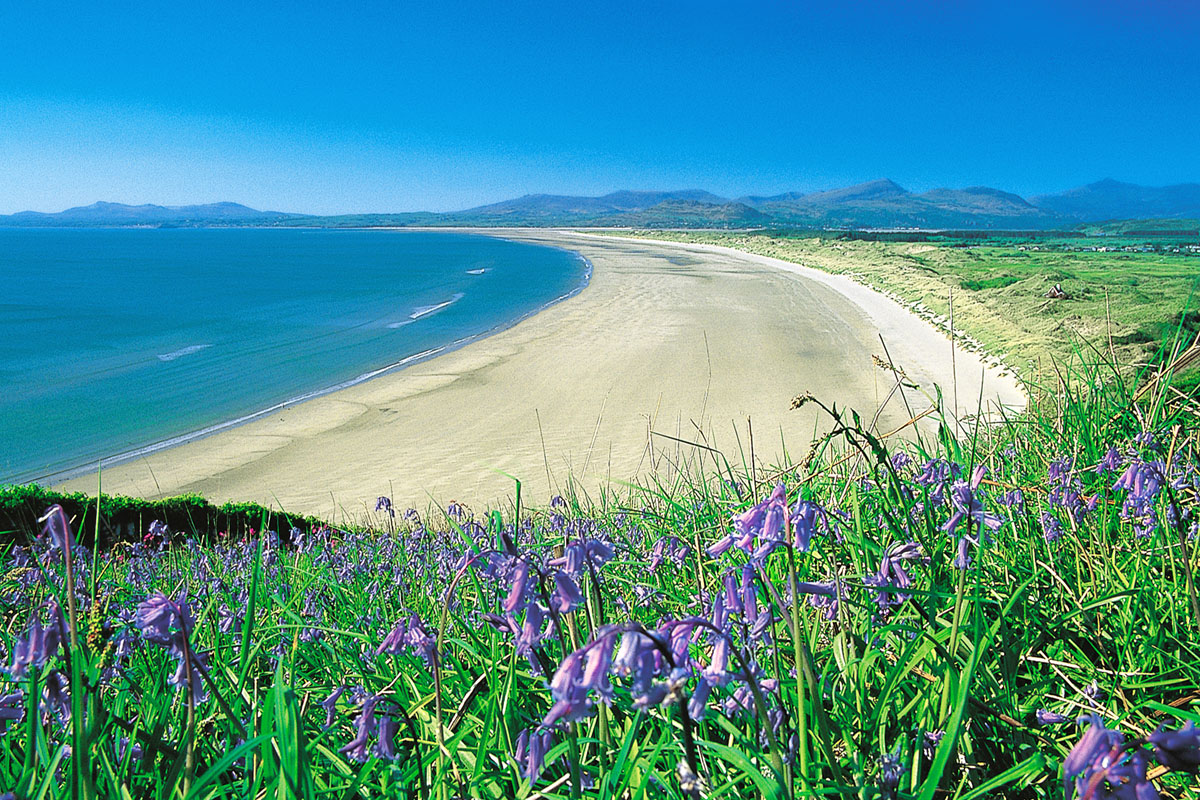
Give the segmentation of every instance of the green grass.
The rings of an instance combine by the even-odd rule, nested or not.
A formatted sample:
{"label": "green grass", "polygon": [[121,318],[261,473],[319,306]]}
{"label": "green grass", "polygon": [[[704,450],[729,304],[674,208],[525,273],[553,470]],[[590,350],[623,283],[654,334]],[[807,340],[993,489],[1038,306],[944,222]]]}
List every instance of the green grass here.
{"label": "green grass", "polygon": [[[1134,401],[1131,382],[1067,372],[1057,396],[994,428],[883,441],[869,434],[851,412],[829,410],[825,432],[802,462],[755,473],[736,468],[740,454],[699,450],[670,477],[602,497],[597,503],[525,510],[516,492],[517,519],[487,510],[429,509],[421,523],[381,512],[371,529],[313,531],[301,547],[281,547],[260,536],[215,541],[204,528],[180,530],[171,549],[72,550],[77,608],[67,621],[78,642],[2,690],[32,698],[60,678],[70,687],[71,720],[49,709],[10,723],[0,743],[0,785],[22,797],[205,798],[506,797],[683,798],[682,764],[703,779],[702,797],[1051,798],[1062,796],[1060,764],[1080,734],[1074,723],[1040,726],[1038,708],[1074,717],[1093,711],[1131,737],[1200,717],[1200,623],[1195,600],[1196,542],[1188,536],[1196,516],[1200,441],[1195,402],[1162,386]],[[696,677],[680,685],[680,703],[637,708],[627,679],[614,677],[612,704],[558,731],[536,782],[524,779],[514,755],[521,731],[535,728],[553,705],[546,681],[566,655],[614,626],[657,628],[664,619],[711,618],[726,573],[740,578],[747,556],[736,547],[714,559],[704,549],[730,532],[731,517],[766,496],[780,479],[790,501],[809,499],[839,517],[836,531],[817,535],[810,550],[779,548],[755,574],[755,602],[772,612],[766,638],[754,639],[736,612],[730,628],[735,658],[755,665],[756,681],[718,688],[702,721],[684,712]],[[576,573],[584,598],[528,658],[481,615],[502,614],[511,579],[495,580],[476,567],[506,548],[506,536],[530,562],[553,574],[552,560],[570,541],[606,541],[615,557]],[[980,502],[1003,523],[971,551],[971,569],[954,567],[957,539],[943,530],[952,508],[916,477],[929,457],[987,471]],[[188,641],[208,662],[203,701],[168,682],[178,662],[161,647],[145,642],[130,623],[132,610],[154,592],[185,593],[195,618]],[[35,544],[28,564],[12,563],[0,579],[0,610],[7,653],[52,596],[65,603],[66,555]],[[1093,469],[1112,445],[1129,457],[1161,460],[1178,483],[1153,501],[1153,531],[1145,537],[1121,513],[1125,493]],[[360,764],[339,751],[353,738],[363,707],[353,688],[375,697],[397,725],[394,759],[373,754]],[[890,545],[918,542],[929,562],[908,564],[912,583],[885,614],[876,601],[901,591],[865,585]],[[1071,458],[1067,479],[1095,509],[1076,521],[1054,502],[1054,463]],[[807,602],[787,599],[802,583],[842,580],[845,596],[833,617]],[[432,660],[415,646],[373,655],[394,624],[412,615],[419,619]],[[1167,797],[1195,796],[1185,777],[1174,773],[1156,778]],[[713,658],[714,639],[699,635],[687,649],[700,666]],[[716,705],[744,685],[747,709],[726,714]],[[654,546],[688,547],[651,570]],[[1042,535],[1045,512],[1065,528],[1057,542]],[[344,685],[329,727],[320,702]],[[884,779],[888,753],[901,764],[897,786]],[[1024,492],[1024,508],[998,502],[1015,488]],[[37,531],[23,526],[10,541],[24,544]],[[545,599],[556,583],[549,578],[533,595]],[[897,466],[891,457],[902,450],[916,463]],[[926,733],[939,733],[940,743],[923,748]]]}

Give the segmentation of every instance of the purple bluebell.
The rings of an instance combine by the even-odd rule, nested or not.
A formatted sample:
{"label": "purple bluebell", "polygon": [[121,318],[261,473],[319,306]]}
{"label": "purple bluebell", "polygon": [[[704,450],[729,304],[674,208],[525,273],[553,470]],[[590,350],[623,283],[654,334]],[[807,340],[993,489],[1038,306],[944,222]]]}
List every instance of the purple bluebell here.
{"label": "purple bluebell", "polygon": [[[866,585],[876,587],[875,601],[881,612],[887,614],[892,608],[900,606],[910,598],[911,594],[903,590],[908,589],[912,584],[912,579],[907,570],[906,562],[928,563],[928,559],[924,555],[920,545],[915,542],[892,543],[886,550],[878,570],[874,575],[863,578]],[[818,594],[816,590],[809,594]]]}
{"label": "purple bluebell", "polygon": [[843,598],[842,593],[842,582],[835,580],[815,583],[799,583],[798,589],[809,596],[809,604],[813,607],[822,611],[825,620],[835,620],[838,616]]}
{"label": "purple bluebell", "polygon": [[1080,795],[1095,765],[1109,758],[1124,742],[1124,736],[1118,731],[1108,729],[1098,715],[1090,714],[1084,718],[1089,724],[1081,738],[1067,755],[1063,762],[1064,788],[1069,790],[1070,782],[1077,779],[1076,786]]}
{"label": "purple bluebell", "polygon": [[336,717],[336,710],[338,701],[346,691],[346,686],[340,686],[332,690],[334,691],[319,704],[326,712],[325,728],[327,729],[333,725]]}
{"label": "purple bluebell", "polygon": [[727,612],[740,615],[744,608],[739,582],[739,575],[732,570],[727,570],[722,579],[722,601]]}
{"label": "purple bluebell", "polygon": [[1117,472],[1122,467],[1123,460],[1119,451],[1115,446],[1110,446],[1098,463],[1095,470],[1096,474],[1103,475]]}
{"label": "purple bluebell", "polygon": [[791,519],[794,536],[793,544],[799,550],[805,553],[809,550],[813,536],[817,531],[819,525],[828,526],[824,509],[814,502],[801,500],[797,502],[792,510]]}
{"label": "purple bluebell", "polygon": [[612,688],[608,677],[613,664],[613,648],[619,631],[615,628],[601,629],[597,639],[595,639],[588,650],[578,684],[588,690],[596,692],[605,703],[610,703],[612,698]]}
{"label": "purple bluebell", "polygon": [[702,677],[698,682],[688,702],[688,712],[690,717],[694,720],[703,720],[707,709],[707,703],[712,691],[713,685],[706,677]]}
{"label": "purple bluebell", "polygon": [[923,757],[927,760],[932,761],[936,754],[937,749],[943,740],[945,732],[944,730],[936,730],[932,731],[926,731],[922,734],[920,743]]}
{"label": "purple bluebell", "polygon": [[757,588],[755,582],[755,570],[753,564],[747,563],[742,568],[740,594],[740,602],[742,609],[743,619],[751,622],[757,618],[758,598]]}
{"label": "purple bluebell", "polygon": [[1148,462],[1140,459],[1134,459],[1114,484],[1112,490],[1122,489],[1128,493],[1122,507],[1121,518],[1139,525],[1139,534],[1148,537],[1157,524],[1154,508],[1155,501],[1164,486],[1165,466],[1161,460]]}
{"label": "purple bluebell", "polygon": [[24,718],[26,700],[23,690],[18,689],[17,691],[0,696],[0,733],[7,731],[9,724],[21,722]]}
{"label": "purple bluebell", "polygon": [[53,608],[49,625],[44,627],[39,619],[32,620],[26,637],[16,641],[13,647],[13,663],[6,669],[14,680],[22,680],[27,676],[29,666],[39,668],[56,655],[62,642],[62,632],[58,619],[57,607]]}
{"label": "purple bluebell", "polygon": [[957,465],[944,460],[935,458],[926,462],[919,473],[914,479],[915,483],[928,489],[928,502],[934,506],[944,505],[945,500],[945,491],[951,479],[959,474],[961,468]]}
{"label": "purple bluebell", "polygon": [[1019,512],[1024,510],[1025,506],[1025,498],[1022,490],[1018,488],[1004,492],[997,501],[1001,505],[1012,509]]}
{"label": "purple bluebell", "polygon": [[394,713],[380,715],[377,730],[377,742],[375,750],[377,756],[383,759],[394,761],[399,759],[400,755],[396,747],[395,741],[400,729],[400,723]]}
{"label": "purple bluebell", "polygon": [[730,665],[730,650],[731,644],[728,636],[717,636],[713,647],[710,664],[702,670],[702,677],[710,686],[723,687],[731,680]]}
{"label": "purple bluebell", "polygon": [[526,655],[532,659],[532,649],[540,644],[544,635],[545,622],[546,614],[539,603],[531,603],[526,608],[526,614],[515,641],[516,652],[520,655]]}
{"label": "purple bluebell", "polygon": [[555,572],[554,579],[555,588],[550,598],[551,609],[560,614],[568,613],[583,603],[584,599],[580,590],[573,579],[565,572]]}
{"label": "purple bluebell", "polygon": [[1070,717],[1056,712],[1050,712],[1044,709],[1038,709],[1035,713],[1035,717],[1038,724],[1044,726],[1055,725],[1064,723],[1070,721]]}
{"label": "purple bluebell", "polygon": [[71,713],[70,681],[68,677],[62,670],[55,669],[45,675],[43,690],[43,710],[51,712],[63,723],[69,722]]}
{"label": "purple bluebell", "polygon": [[536,782],[543,768],[545,755],[552,745],[553,735],[552,730],[532,730],[525,727],[518,736],[514,758],[520,769],[522,777],[532,785]]}
{"label": "purple bluebell", "polygon": [[951,489],[951,501],[953,512],[951,516],[941,529],[953,537],[959,524],[966,520],[971,522],[976,532],[986,529],[994,531],[1001,527],[1002,522],[999,516],[985,510],[979,489],[983,477],[986,471],[984,465],[979,465],[973,472],[969,482],[956,481]]}
{"label": "purple bluebell", "polygon": [[179,688],[186,688],[195,703],[200,703],[207,699],[207,692],[203,681],[202,670],[207,669],[207,654],[191,651],[191,659],[180,657],[174,672],[168,679],[168,683]]}
{"label": "purple bluebell", "polygon": [[1134,441],[1138,446],[1155,451],[1161,450],[1161,445],[1155,433],[1151,431],[1143,431],[1134,436]]}
{"label": "purple bluebell", "polygon": [[374,509],[377,512],[383,512],[388,514],[390,518],[395,518],[395,511],[391,499],[385,496],[378,496]]}
{"label": "purple bluebell", "polygon": [[909,466],[912,462],[911,458],[907,453],[900,451],[893,454],[890,458],[890,463],[894,470],[900,471]]}
{"label": "purple bluebell", "polygon": [[146,537],[147,542],[165,543],[170,537],[170,531],[168,526],[164,521],[155,519],[148,526]]}
{"label": "purple bluebell", "polygon": [[959,537],[956,547],[956,555],[952,562],[953,567],[960,570],[968,570],[973,562],[970,553],[970,545],[977,543],[976,540],[968,536],[964,535]]}
{"label": "purple bluebell", "polygon": [[1155,759],[1161,764],[1173,770],[1185,772],[1194,775],[1200,773],[1200,731],[1193,722],[1189,721],[1180,729],[1172,731],[1163,727],[1153,733],[1147,738],[1152,747]]}
{"label": "purple bluebell", "polygon": [[788,512],[785,487],[780,483],[766,499],[733,517],[731,531],[707,548],[708,555],[716,558],[734,546],[751,556],[756,563],[760,563],[783,542],[782,536],[785,518]]}
{"label": "purple bluebell", "polygon": [[1063,534],[1063,528],[1062,524],[1050,511],[1041,513],[1040,520],[1044,538],[1048,542],[1054,542],[1059,540]]}
{"label": "purple bluebell", "polygon": [[339,750],[351,760],[358,763],[364,763],[369,756],[369,741],[377,726],[375,713],[376,707],[380,699],[379,695],[370,695],[364,699],[362,710],[356,722],[356,734],[354,738]]}
{"label": "purple bluebell", "polygon": [[421,657],[431,668],[436,661],[436,639],[426,629],[416,614],[411,614],[407,619],[401,618],[384,639],[374,652],[376,656],[386,654],[397,655],[407,650]]}
{"label": "purple bluebell", "polygon": [[38,521],[43,524],[43,529],[49,540],[52,549],[62,550],[74,546],[74,537],[66,513],[60,505],[55,504],[49,507],[44,514]]}
{"label": "purple bluebell", "polygon": [[904,768],[901,759],[901,752],[899,748],[894,752],[881,755],[879,759],[881,796],[885,798],[897,798],[899,786],[904,776]]}
{"label": "purple bluebell", "polygon": [[506,597],[503,606],[504,612],[513,613],[525,604],[528,592],[529,578],[529,565],[523,560],[517,560],[512,572],[510,591]]}
{"label": "purple bluebell", "polygon": [[1147,771],[1149,758],[1145,750],[1139,748],[1130,753],[1123,755],[1116,753],[1107,754],[1091,765],[1076,779],[1076,795],[1082,800],[1157,800],[1160,796],[1156,787],[1148,780]]}

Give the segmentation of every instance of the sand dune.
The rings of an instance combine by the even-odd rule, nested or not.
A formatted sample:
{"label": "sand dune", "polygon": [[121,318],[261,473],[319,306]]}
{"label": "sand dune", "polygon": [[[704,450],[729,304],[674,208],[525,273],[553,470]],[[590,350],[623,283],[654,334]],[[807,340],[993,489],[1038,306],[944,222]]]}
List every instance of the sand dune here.
{"label": "sand dune", "polygon": [[[522,479],[524,496],[542,501],[571,482],[594,496],[609,480],[624,481],[671,465],[697,452],[667,437],[706,441],[738,465],[750,455],[748,419],[752,421],[755,460],[772,464],[787,450],[802,456],[818,423],[816,410],[788,411],[791,398],[804,391],[871,416],[892,385],[888,375],[871,364],[882,334],[892,358],[920,385],[951,387],[955,372],[960,403],[973,412],[982,391],[986,406],[1021,407],[1025,401],[1015,379],[985,368],[977,355],[959,352],[952,372],[950,340],[894,302],[845,278],[720,248],[601,237],[579,233],[512,230],[488,234],[568,248],[588,258],[595,267],[591,285],[580,294],[498,334],[424,363],[286,409],[243,426],[104,470],[104,491],[154,497],[197,491],[215,500],[250,500],[338,520],[360,517],[379,494],[391,496],[400,508],[459,499],[479,505],[512,499],[512,475]],[[910,417],[904,403],[895,398],[881,414],[881,429],[901,424]],[[95,475],[68,481],[68,489],[95,491]],[[912,408],[928,405],[920,393],[909,391]]]}

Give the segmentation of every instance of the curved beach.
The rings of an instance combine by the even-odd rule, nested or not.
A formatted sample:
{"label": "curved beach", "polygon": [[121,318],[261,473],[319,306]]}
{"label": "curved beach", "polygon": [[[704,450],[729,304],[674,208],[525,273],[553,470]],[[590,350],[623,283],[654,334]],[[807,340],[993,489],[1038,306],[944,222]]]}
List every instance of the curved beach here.
{"label": "curved beach", "polygon": [[[477,232],[578,251],[594,265],[590,287],[509,329],[423,363],[289,407],[245,425],[104,470],[103,491],[153,497],[195,492],[214,500],[247,500],[336,520],[360,518],[378,495],[389,495],[400,508],[458,499],[477,504],[512,500],[514,475],[522,481],[523,497],[540,501],[571,486],[596,498],[602,487],[685,465],[702,452],[675,440],[697,441],[722,451],[735,466],[751,458],[766,466],[805,453],[818,420],[815,408],[789,411],[791,398],[808,391],[828,403],[854,407],[869,421],[892,387],[892,378],[871,363],[885,349],[912,381],[932,393],[935,382],[944,388],[948,404],[956,394],[963,413],[974,413],[982,397],[984,408],[1023,408],[1025,399],[1015,379],[986,366],[976,354],[952,351],[949,339],[894,301],[849,280],[781,261],[719,248],[555,231],[489,230]],[[922,393],[907,389],[908,408],[901,397],[893,397],[880,413],[879,430],[889,431],[929,405]],[[62,488],[95,492],[94,474],[67,481]]]}

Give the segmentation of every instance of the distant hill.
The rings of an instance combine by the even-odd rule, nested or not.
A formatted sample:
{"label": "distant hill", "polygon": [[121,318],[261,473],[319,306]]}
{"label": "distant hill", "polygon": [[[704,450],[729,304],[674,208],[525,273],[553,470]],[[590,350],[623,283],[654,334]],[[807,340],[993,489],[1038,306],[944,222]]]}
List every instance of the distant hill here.
{"label": "distant hill", "polygon": [[0,225],[40,227],[87,227],[148,225],[153,226],[173,225],[190,226],[223,223],[259,222],[296,216],[272,211],[259,211],[240,204],[229,202],[184,206],[134,205],[106,202],[97,202],[87,206],[74,207],[58,213],[26,211],[0,217]]}
{"label": "distant hill", "polygon": [[534,194],[454,212],[420,212],[311,216],[257,210],[231,202],[189,206],[127,205],[102,202],[53,214],[26,212],[0,217],[0,226],[249,226],[342,228],[396,226],[730,228],[1033,230],[1073,229],[1082,224],[1131,219],[1200,218],[1200,183],[1149,188],[1108,179],[1067,191],[1028,198],[990,187],[940,188],[915,194],[892,180],[883,179],[815,193],[787,192],[775,195],[748,195],[731,200],[700,189],[668,191],[618,191],[598,196]]}
{"label": "distant hill", "polygon": [[821,227],[922,228],[1045,228],[1060,226],[1065,221],[1058,214],[1035,207],[1017,195],[986,187],[969,187],[965,189],[936,189],[917,195],[890,180],[880,180],[834,190],[808,194],[789,194],[763,198],[752,198],[755,208],[778,222]]}
{"label": "distant hill", "polygon": [[1056,194],[1043,195],[1031,198],[1031,202],[1041,208],[1054,211],[1068,218],[1080,221],[1100,221],[1145,218],[1200,217],[1200,184],[1193,183],[1156,187],[1148,187],[1107,179]]}
{"label": "distant hill", "polygon": [[448,220],[463,224],[534,225],[545,224],[562,224],[563,218],[572,218],[582,221],[575,224],[593,223],[604,224],[603,219],[614,216],[626,216],[671,203],[696,203],[717,206],[730,202],[703,190],[682,190],[678,191],[619,191],[597,197],[568,196],[536,194],[442,215]]}

